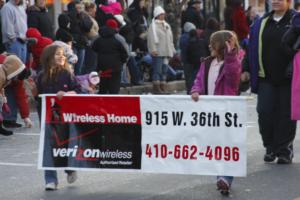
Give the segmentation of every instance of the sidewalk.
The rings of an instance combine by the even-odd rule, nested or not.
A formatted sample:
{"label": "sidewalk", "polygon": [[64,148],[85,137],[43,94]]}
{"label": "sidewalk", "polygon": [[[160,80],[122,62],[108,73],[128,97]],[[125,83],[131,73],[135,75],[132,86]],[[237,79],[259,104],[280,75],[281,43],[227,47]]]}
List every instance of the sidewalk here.
{"label": "sidewalk", "polygon": [[[126,87],[122,87],[120,91],[120,94],[137,94],[135,95],[144,94],[152,94],[153,92],[152,83],[150,82],[146,82],[145,85],[135,86]],[[167,88],[168,92],[172,94],[180,91],[184,91],[185,89],[185,81],[183,80],[175,80],[177,81],[173,81],[167,82]]]}

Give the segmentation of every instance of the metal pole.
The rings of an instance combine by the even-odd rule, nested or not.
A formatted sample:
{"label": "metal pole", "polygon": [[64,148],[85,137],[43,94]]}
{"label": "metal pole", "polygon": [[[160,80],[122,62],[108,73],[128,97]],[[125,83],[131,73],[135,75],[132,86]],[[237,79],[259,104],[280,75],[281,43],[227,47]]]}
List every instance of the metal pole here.
{"label": "metal pole", "polygon": [[[54,1],[54,6],[53,4],[54,10],[54,19],[58,19],[58,16],[61,14],[62,10],[62,5],[61,1]],[[54,20],[54,30],[57,30],[58,28],[58,20]]]}

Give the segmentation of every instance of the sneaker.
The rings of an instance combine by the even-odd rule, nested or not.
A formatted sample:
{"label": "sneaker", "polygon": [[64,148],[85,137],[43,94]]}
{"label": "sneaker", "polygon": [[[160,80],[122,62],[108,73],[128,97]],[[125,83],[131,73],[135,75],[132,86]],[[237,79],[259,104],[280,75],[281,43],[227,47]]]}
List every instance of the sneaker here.
{"label": "sneaker", "polygon": [[229,195],[230,191],[230,185],[227,180],[221,177],[222,178],[218,178],[217,183],[217,190],[219,190],[222,195]]}
{"label": "sneaker", "polygon": [[77,172],[75,171],[71,171],[73,172],[68,172],[67,175],[67,182],[70,184],[74,183],[77,179]]}
{"label": "sneaker", "polygon": [[267,162],[272,162],[276,159],[276,155],[272,152],[267,153],[269,152],[267,152],[264,156],[264,161]]}
{"label": "sneaker", "polygon": [[15,121],[8,120],[4,120],[3,123],[3,125],[7,128],[18,128],[22,127],[22,124],[20,124]]}
{"label": "sneaker", "polygon": [[13,134],[13,132],[9,130],[4,129],[1,125],[0,128],[0,134],[6,136],[14,135]]}
{"label": "sneaker", "polygon": [[282,155],[278,157],[277,164],[291,164],[292,162],[292,157],[284,156]]}
{"label": "sneaker", "polygon": [[46,192],[47,191],[50,191],[57,190],[57,184],[53,182],[49,183],[47,183],[45,187]]}

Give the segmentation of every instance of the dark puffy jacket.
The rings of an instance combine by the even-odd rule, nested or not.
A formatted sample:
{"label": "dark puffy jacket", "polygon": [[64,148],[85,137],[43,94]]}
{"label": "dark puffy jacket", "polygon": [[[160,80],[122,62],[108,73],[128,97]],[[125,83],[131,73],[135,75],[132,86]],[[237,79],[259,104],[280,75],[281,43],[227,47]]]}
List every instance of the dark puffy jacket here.
{"label": "dark puffy jacket", "polygon": [[47,37],[53,39],[54,37],[54,29],[51,18],[50,17],[47,9],[45,8],[40,8],[36,6],[32,6],[27,9],[28,23],[28,27],[31,28],[35,28],[39,30],[42,35],[42,36]]}
{"label": "dark puffy jacket", "polygon": [[100,32],[100,38],[96,39],[92,46],[92,49],[97,53],[98,57],[98,65],[97,67],[99,71],[103,71],[105,70],[112,69],[112,71],[120,71],[123,63],[126,63],[128,57],[128,53],[125,47],[120,40],[117,39],[117,35],[116,31],[112,29],[107,27],[103,27],[99,32]]}
{"label": "dark puffy jacket", "polygon": [[[139,37],[142,33],[146,33],[147,32],[147,28],[145,25],[145,21],[148,17],[148,13],[147,13],[146,9],[140,9],[138,3],[135,4],[138,4],[134,7],[131,7],[134,5],[131,5],[128,11],[127,15],[131,22],[134,33],[134,38],[132,46],[132,50],[135,51],[138,49],[141,51],[147,52],[147,40]],[[139,1],[134,1],[137,2]]]}
{"label": "dark puffy jacket", "polygon": [[203,39],[197,38],[194,37],[189,39],[186,51],[186,59],[187,63],[192,64],[195,68],[199,68],[201,63],[201,58],[204,58],[209,55],[208,54],[205,41]]}
{"label": "dark puffy jacket", "polygon": [[77,13],[77,11],[75,10],[71,10],[68,14],[68,15],[70,19],[70,31],[73,37],[74,41],[74,47],[79,48],[84,48],[87,46],[88,40],[87,36],[86,36],[85,32],[88,32],[82,26],[84,18],[85,20],[86,18],[86,14],[84,13]]}
{"label": "dark puffy jacket", "polygon": [[133,29],[130,22],[126,22],[126,25],[120,28],[119,33],[119,34],[123,36],[128,44],[132,44],[134,39],[135,34],[134,33]]}
{"label": "dark puffy jacket", "polygon": [[58,40],[65,42],[73,41],[73,38],[70,32],[70,19],[68,15],[64,13],[63,13],[59,15],[58,20],[59,27],[56,33],[55,39]]}

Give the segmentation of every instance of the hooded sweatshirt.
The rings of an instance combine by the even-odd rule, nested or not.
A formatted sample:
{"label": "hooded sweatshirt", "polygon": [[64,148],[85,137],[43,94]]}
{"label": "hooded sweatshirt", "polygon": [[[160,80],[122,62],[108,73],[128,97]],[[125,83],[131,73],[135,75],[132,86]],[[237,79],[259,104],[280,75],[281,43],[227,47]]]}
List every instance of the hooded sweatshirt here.
{"label": "hooded sweatshirt", "polygon": [[37,43],[30,46],[30,52],[31,52],[33,56],[34,62],[32,66],[33,69],[40,70],[39,68],[40,66],[40,59],[43,49],[47,46],[53,43],[52,39],[46,37],[42,37],[41,33],[35,28],[29,28],[26,34],[28,38],[35,38],[37,41]]}
{"label": "hooded sweatshirt", "polygon": [[18,75],[25,69],[25,65],[22,62],[18,57],[14,55],[10,55],[5,58],[3,64],[0,64],[0,90],[2,90],[4,88],[8,81],[12,80],[12,79]]}
{"label": "hooded sweatshirt", "polygon": [[20,5],[20,6],[15,5],[15,0],[10,0],[8,3],[4,4],[4,5],[1,10],[1,14],[2,30],[3,43],[6,43],[11,42],[16,40],[16,38],[22,38],[22,39],[26,38],[27,24],[27,17],[24,6]]}
{"label": "hooded sweatshirt", "polygon": [[[110,69],[113,71],[120,71],[121,69],[122,64],[126,62],[128,57],[128,49],[126,49],[126,45],[124,43],[125,39],[123,37],[116,33],[117,32],[113,29],[108,27],[104,27],[100,29],[100,36],[93,44],[92,49],[97,53],[98,57],[98,70],[102,70],[102,71]],[[109,47],[111,48],[106,48]]]}

